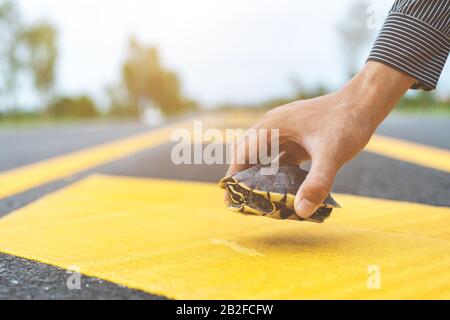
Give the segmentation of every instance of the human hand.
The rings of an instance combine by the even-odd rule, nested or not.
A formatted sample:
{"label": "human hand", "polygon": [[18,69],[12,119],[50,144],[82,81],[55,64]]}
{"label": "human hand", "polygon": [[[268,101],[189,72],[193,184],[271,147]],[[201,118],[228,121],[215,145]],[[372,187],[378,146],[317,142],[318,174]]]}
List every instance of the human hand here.
{"label": "human hand", "polygon": [[[303,218],[309,218],[320,206],[331,191],[338,170],[345,164],[352,159],[366,146],[376,129],[415,80],[406,75],[379,63],[369,62],[362,71],[342,89],[329,95],[307,100],[298,101],[271,110],[251,129],[256,130],[265,129],[269,130],[274,129],[279,129],[280,164],[290,164],[299,165],[305,161],[311,160],[312,164],[310,172],[297,194],[295,205],[296,213]],[[229,169],[228,176],[252,166],[247,164],[232,164]],[[245,146],[242,150],[246,150],[244,157],[248,159],[252,150],[257,150],[257,147]],[[258,141],[248,141],[258,145]],[[235,150],[243,146],[236,145]],[[249,140],[242,139],[242,143]]]}

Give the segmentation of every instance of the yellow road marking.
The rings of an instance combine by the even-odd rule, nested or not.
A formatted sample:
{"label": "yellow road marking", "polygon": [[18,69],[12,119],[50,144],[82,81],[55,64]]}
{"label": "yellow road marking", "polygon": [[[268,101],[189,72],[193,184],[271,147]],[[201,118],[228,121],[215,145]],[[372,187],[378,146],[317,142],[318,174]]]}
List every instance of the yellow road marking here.
{"label": "yellow road marking", "polygon": [[[14,169],[0,174],[0,199],[7,197],[50,182],[58,180],[97,166],[114,161],[155,146],[169,142],[174,129],[185,128],[192,131],[193,119],[141,134],[85,149]],[[253,113],[242,111],[243,112],[205,114],[197,119],[204,122],[205,127],[222,127],[226,125],[231,125],[231,122],[240,123],[235,117],[249,124],[249,119],[254,118]]]}
{"label": "yellow road marking", "polygon": [[[320,225],[243,216],[227,211],[222,203],[223,193],[216,185],[100,176],[93,176],[48,196],[0,220],[0,251],[64,268],[79,266],[83,274],[97,277],[130,287],[178,299],[311,299],[321,298],[336,299],[409,298],[450,299],[450,228],[449,224],[450,208],[445,208],[345,195],[335,196],[344,208],[336,211],[327,224]],[[381,290],[367,289],[368,266],[377,265],[381,270]],[[265,257],[243,254],[231,247],[256,250]],[[219,238],[222,245],[210,241]]]}
{"label": "yellow road marking", "polygon": [[174,126],[159,129],[146,133],[127,138],[64,155],[8,171],[4,173],[0,174],[0,198],[7,197],[27,190],[34,187],[64,178],[90,168],[109,162],[163,143],[169,141]]}
{"label": "yellow road marking", "polygon": [[379,135],[375,135],[367,146],[365,150],[395,159],[442,171],[450,172],[450,151],[434,147],[419,144],[402,140]]}
{"label": "yellow road marking", "polygon": [[[192,129],[192,120],[184,123],[155,130],[150,132],[127,138],[64,155],[9,171],[0,174],[0,198],[7,197],[50,182],[55,181],[94,167],[116,160],[149,148],[168,142],[173,130],[182,127]],[[450,172],[450,155],[449,151],[408,142],[396,139],[379,136],[375,136],[365,150],[396,159],[439,170]],[[251,112],[226,112],[203,115],[200,119],[207,123],[207,127],[214,128],[234,127],[239,126],[247,127],[259,117],[259,113]]]}

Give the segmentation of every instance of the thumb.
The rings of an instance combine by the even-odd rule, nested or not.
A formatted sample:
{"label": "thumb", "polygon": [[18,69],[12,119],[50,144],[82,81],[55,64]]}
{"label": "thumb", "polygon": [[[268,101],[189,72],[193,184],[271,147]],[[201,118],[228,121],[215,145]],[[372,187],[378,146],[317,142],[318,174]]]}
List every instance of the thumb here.
{"label": "thumb", "polygon": [[337,173],[338,168],[337,167],[329,156],[319,156],[312,159],[312,165],[311,170],[306,179],[298,191],[295,202],[295,209],[298,216],[305,219],[310,218],[323,203],[330,193]]}

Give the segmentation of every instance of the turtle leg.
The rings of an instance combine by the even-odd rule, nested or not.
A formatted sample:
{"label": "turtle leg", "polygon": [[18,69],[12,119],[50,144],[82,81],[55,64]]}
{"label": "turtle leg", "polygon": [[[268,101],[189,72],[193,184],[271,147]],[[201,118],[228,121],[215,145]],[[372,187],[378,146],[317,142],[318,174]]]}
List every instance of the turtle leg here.
{"label": "turtle leg", "polygon": [[325,208],[319,208],[310,218],[306,219],[306,221],[318,223],[322,223],[327,219],[329,218],[333,210],[332,208],[327,208],[323,207]]}

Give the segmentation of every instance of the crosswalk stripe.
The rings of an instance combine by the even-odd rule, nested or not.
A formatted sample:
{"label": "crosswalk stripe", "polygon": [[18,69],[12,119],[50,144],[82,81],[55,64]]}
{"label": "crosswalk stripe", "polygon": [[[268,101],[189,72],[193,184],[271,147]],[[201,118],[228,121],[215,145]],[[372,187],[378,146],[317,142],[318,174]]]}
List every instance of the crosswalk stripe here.
{"label": "crosswalk stripe", "polygon": [[[241,216],[224,209],[222,191],[215,185],[209,184],[101,176],[92,176],[0,219],[0,252],[46,263],[67,269],[77,265],[84,274],[145,291],[179,299],[383,299],[411,298],[450,299],[450,255],[450,231],[448,220],[450,209],[431,206],[346,195],[335,195],[344,208],[336,211],[331,219],[323,225]],[[370,287],[373,270],[380,270],[381,288]]]}

